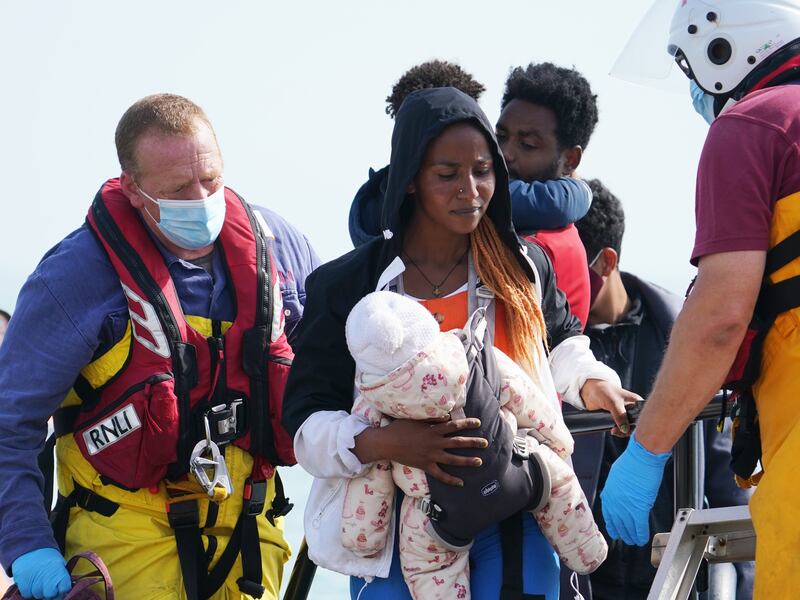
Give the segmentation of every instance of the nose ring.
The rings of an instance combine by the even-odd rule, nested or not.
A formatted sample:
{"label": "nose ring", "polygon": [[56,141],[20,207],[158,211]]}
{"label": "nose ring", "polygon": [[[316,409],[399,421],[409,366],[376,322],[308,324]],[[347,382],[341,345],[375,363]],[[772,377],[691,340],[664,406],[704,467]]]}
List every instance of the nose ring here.
{"label": "nose ring", "polygon": [[459,188],[459,193],[463,194],[464,193],[464,189],[463,188]]}

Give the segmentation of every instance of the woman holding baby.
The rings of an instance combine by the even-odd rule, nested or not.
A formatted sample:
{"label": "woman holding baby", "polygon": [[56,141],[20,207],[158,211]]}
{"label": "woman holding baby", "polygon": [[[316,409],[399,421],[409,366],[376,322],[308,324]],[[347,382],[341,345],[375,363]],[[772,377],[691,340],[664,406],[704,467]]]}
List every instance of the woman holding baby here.
{"label": "woman holding baby", "polygon": [[[310,557],[318,565],[350,575],[353,599],[408,600],[412,597],[401,573],[394,530],[384,549],[366,557],[345,548],[340,541],[340,521],[347,481],[364,474],[370,465],[384,460],[421,469],[430,477],[457,487],[464,483],[447,468],[482,467],[477,455],[493,441],[469,434],[481,424],[471,418],[427,420],[396,419],[383,427],[371,427],[359,414],[352,414],[356,365],[348,349],[344,328],[351,310],[365,296],[377,290],[391,290],[418,301],[434,316],[442,332],[463,327],[477,304],[475,280],[494,297],[490,307],[494,345],[512,358],[557,403],[556,394],[579,408],[610,410],[619,426],[626,427],[624,404],[639,397],[620,388],[617,374],[594,360],[587,341],[555,283],[552,266],[543,251],[518,239],[512,227],[507,171],[490,123],[474,100],[452,88],[435,88],[414,93],[407,98],[396,117],[389,174],[383,209],[384,236],[319,268],[307,281],[307,304],[295,347],[296,354],[284,402],[284,424],[293,435],[298,462],[316,478],[308,502],[305,525]],[[478,533],[469,554],[469,586],[474,599],[501,599],[501,589],[512,589],[554,600],[558,598],[558,558],[530,513],[526,513]]]}

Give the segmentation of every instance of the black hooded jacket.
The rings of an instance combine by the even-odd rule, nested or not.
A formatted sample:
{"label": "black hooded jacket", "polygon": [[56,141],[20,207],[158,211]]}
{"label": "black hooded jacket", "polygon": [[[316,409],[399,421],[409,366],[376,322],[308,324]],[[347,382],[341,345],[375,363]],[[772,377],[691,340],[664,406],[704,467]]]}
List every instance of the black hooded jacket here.
{"label": "black hooded jacket", "polygon": [[382,216],[383,229],[392,233],[367,243],[314,271],[306,281],[307,301],[294,348],[295,356],[286,390],[283,409],[283,424],[293,436],[310,415],[321,410],[343,410],[349,412],[352,408],[355,365],[346,345],[345,323],[351,309],[361,298],[374,291],[383,272],[400,255],[404,228],[411,209],[405,190],[418,171],[429,144],[449,125],[466,121],[473,123],[485,135],[493,156],[496,181],[495,192],[485,215],[493,221],[502,240],[515,251],[521,265],[533,282],[536,277],[524,255],[531,259],[536,268],[542,293],[541,303],[547,329],[549,347],[553,348],[566,338],[580,334],[580,323],[569,311],[563,293],[557,289],[551,262],[540,247],[520,241],[513,229],[507,170],[490,123],[475,101],[455,88],[436,88],[418,91],[408,96],[397,115],[392,140],[392,150]]}

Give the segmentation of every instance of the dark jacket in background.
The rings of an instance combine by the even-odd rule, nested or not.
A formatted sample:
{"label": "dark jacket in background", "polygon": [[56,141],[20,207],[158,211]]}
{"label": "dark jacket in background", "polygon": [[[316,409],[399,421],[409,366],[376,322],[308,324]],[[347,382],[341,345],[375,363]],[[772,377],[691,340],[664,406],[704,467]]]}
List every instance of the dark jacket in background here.
{"label": "dark jacket in background", "polygon": [[[585,330],[596,358],[611,367],[619,374],[623,387],[647,398],[663,358],[672,325],[684,301],[677,295],[628,273],[621,273],[623,283],[631,301],[631,310],[621,321],[613,325],[588,326]],[[587,585],[586,577],[581,577],[581,590],[587,600],[629,600],[646,598],[656,572],[650,563],[651,540],[646,546],[627,546],[621,540],[609,541],[609,557],[591,577],[591,590]],[[607,539],[598,490],[603,488],[611,466],[627,447],[628,440],[605,434],[575,436],[574,467],[589,501],[593,504],[593,512],[597,522]],[[703,429],[705,452],[699,459],[705,467],[705,495],[710,507],[716,507],[748,504],[749,494],[736,487],[729,465],[731,444],[729,432],[717,433],[715,421],[706,421]],[[670,531],[674,520],[673,466],[671,458],[666,466],[663,480],[650,517],[650,530],[654,533]],[[753,563],[736,564],[738,579],[737,599],[752,598]],[[562,584],[562,599],[573,597]]]}

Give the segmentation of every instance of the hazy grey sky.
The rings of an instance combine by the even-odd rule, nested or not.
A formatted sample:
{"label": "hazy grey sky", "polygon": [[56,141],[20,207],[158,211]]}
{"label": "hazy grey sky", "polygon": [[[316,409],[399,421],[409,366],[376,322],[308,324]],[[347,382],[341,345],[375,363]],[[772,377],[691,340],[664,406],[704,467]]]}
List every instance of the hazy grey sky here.
{"label": "hazy grey sky", "polygon": [[272,207],[302,229],[325,260],[351,248],[346,227],[349,202],[370,168],[387,163],[392,122],[384,112],[384,98],[402,71],[432,57],[458,61],[488,87],[481,104],[492,121],[497,118],[503,82],[511,66],[546,60],[577,68],[587,76],[599,96],[600,122],[579,171],[586,177],[600,177],[623,200],[629,220],[621,266],[681,292],[692,274],[687,260],[692,244],[694,172],[706,127],[693,111],[688,94],[674,95],[612,79],[606,73],[649,3],[638,0],[552,2],[495,0],[491,2],[418,0],[391,3],[379,0],[338,2],[206,1],[53,1],[1,3],[0,10],[1,103],[2,226],[0,242],[0,307],[12,308],[20,287],[45,251],[82,222],[93,195],[105,179],[118,175],[112,132],[121,114],[136,98],[165,90],[188,96],[206,108],[216,128],[226,161],[226,182],[252,202]]}

